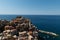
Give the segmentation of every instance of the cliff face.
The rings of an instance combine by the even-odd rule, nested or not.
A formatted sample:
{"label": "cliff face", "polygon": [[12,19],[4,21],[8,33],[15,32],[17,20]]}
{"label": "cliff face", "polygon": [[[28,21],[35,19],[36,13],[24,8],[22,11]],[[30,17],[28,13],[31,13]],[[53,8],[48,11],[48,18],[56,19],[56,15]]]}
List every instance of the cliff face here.
{"label": "cliff face", "polygon": [[33,25],[31,21],[28,19],[21,16],[17,16],[16,18],[10,21],[5,20],[1,21],[3,20],[0,20],[0,27],[1,37],[2,35],[1,40],[42,40],[40,39],[44,40],[38,36],[38,31],[35,26],[36,25]]}

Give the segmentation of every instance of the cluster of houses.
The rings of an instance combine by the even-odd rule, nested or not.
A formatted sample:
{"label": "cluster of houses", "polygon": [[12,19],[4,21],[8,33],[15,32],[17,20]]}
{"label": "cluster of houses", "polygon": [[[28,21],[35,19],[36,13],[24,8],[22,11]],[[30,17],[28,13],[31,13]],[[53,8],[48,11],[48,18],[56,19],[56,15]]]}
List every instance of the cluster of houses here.
{"label": "cluster of houses", "polygon": [[0,21],[0,30],[1,28],[0,33],[0,40],[38,40],[38,32],[35,26],[35,25],[32,24],[30,20],[21,16],[17,16],[16,18],[11,20],[12,21],[8,21],[6,20]]}

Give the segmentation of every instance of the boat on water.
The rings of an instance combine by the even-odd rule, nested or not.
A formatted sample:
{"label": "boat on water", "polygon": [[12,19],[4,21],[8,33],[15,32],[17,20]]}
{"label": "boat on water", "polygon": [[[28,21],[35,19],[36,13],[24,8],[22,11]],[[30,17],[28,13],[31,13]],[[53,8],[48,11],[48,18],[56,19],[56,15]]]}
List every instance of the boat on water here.
{"label": "boat on water", "polygon": [[0,20],[0,40],[44,40],[44,38],[39,38],[39,33],[42,33],[54,36],[54,37],[59,36],[58,34],[51,32],[44,31],[42,30],[38,30],[36,26],[32,24],[32,22],[28,19],[21,16],[17,16],[16,18],[10,21],[6,20]]}

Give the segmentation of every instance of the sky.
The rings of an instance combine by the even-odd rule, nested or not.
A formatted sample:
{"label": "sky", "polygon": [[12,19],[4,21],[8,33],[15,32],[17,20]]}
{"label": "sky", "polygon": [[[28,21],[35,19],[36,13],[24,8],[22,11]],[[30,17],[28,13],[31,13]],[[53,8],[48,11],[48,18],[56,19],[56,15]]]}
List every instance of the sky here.
{"label": "sky", "polygon": [[0,14],[7,15],[7,14],[11,14],[16,15],[14,14],[19,15],[60,15],[60,0],[0,0]]}

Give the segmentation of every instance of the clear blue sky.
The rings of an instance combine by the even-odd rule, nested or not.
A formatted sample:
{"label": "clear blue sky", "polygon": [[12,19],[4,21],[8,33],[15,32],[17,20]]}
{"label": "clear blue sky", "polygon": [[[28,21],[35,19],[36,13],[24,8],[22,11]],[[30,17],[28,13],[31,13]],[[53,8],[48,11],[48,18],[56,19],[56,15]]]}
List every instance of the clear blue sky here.
{"label": "clear blue sky", "polygon": [[16,14],[19,15],[17,14],[24,15],[60,15],[60,0],[0,0],[0,14]]}

